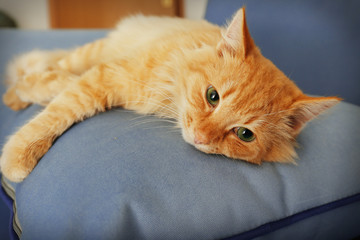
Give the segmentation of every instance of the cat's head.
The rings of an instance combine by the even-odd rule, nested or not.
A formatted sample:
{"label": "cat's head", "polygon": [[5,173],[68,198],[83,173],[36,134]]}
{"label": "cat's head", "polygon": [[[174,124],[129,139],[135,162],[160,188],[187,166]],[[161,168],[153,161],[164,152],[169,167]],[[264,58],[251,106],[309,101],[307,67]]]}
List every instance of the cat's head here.
{"label": "cat's head", "polygon": [[190,69],[187,75],[186,85],[181,113],[180,122],[184,139],[198,149],[207,153],[222,154],[235,159],[240,159],[259,164],[264,161],[292,162],[296,154],[294,149],[295,143],[295,138],[307,123],[325,110],[336,104],[340,99],[336,97],[311,97],[306,95],[269,60],[262,56],[261,52],[255,45],[248,31],[245,18],[245,11],[242,7],[235,15],[216,47],[205,46],[198,50],[191,57],[188,68]]}

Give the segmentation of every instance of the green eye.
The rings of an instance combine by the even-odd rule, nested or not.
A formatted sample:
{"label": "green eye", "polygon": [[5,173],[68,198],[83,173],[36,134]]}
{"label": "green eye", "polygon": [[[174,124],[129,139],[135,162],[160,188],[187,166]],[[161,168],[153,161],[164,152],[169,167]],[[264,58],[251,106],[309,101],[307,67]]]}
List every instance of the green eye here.
{"label": "green eye", "polygon": [[215,106],[217,105],[220,99],[218,92],[216,91],[214,87],[210,86],[207,90],[206,95],[207,100],[210,105]]}
{"label": "green eye", "polygon": [[238,137],[242,140],[246,142],[250,142],[254,140],[255,138],[255,137],[254,133],[250,130],[246,128],[242,127],[240,127],[236,129],[236,133]]}

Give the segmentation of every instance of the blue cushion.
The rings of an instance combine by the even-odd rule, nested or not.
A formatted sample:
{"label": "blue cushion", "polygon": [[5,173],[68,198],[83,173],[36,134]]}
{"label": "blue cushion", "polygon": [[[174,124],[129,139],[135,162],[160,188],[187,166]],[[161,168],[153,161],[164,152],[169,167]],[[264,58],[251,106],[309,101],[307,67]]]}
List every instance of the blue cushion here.
{"label": "blue cushion", "polygon": [[[359,157],[360,127],[360,107],[345,102],[338,105],[327,114],[309,124],[298,138],[300,143],[298,165],[266,163],[258,166],[200,152],[184,142],[180,134],[168,123],[151,116],[141,117],[129,111],[117,109],[103,113],[75,125],[61,136],[24,182],[15,184],[5,180],[5,188],[14,189],[19,232],[24,239],[217,239],[225,238],[246,239],[254,237],[300,239],[321,236],[326,239],[335,236],[345,239],[360,235],[359,222],[360,200]],[[10,40],[0,45],[1,69],[13,54],[34,48],[68,46],[103,36],[104,32],[90,31],[63,31],[29,32],[2,30],[0,38]],[[4,144],[6,137],[42,108],[35,105],[20,112],[13,112],[0,104],[0,145]],[[1,87],[0,94],[6,91]]]}
{"label": "blue cushion", "polygon": [[293,0],[289,1],[279,0],[209,0],[205,17],[210,21],[221,25],[233,14],[236,9],[245,5],[248,25],[255,42],[260,48],[263,54],[270,59],[306,93],[325,96],[337,95],[354,104],[360,105],[360,64],[360,1],[353,0],[344,2],[343,0]]}

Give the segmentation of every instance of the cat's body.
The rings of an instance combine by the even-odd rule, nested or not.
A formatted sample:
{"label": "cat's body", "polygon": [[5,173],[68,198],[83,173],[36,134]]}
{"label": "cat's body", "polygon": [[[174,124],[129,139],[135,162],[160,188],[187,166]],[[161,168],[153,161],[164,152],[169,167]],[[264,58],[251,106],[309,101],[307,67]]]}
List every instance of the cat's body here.
{"label": "cat's body", "polygon": [[144,114],[153,114],[176,119],[185,140],[200,150],[209,153],[216,153],[259,164],[262,160],[284,162],[291,162],[296,154],[294,150],[295,138],[306,123],[326,109],[338,102],[339,98],[313,98],[305,95],[279,70],[270,61],[263,57],[251,38],[247,29],[244,10],[240,8],[227,30],[203,21],[197,22],[180,19],[137,16],[123,20],[114,31],[105,38],[71,51],[34,51],[21,56],[9,65],[7,81],[10,86],[3,98],[5,103],[14,110],[22,109],[32,102],[48,106],[10,138],[3,148],[0,164],[2,173],[12,181],[22,181],[51,146],[52,142],[73,124],[112,107],[123,107]]}

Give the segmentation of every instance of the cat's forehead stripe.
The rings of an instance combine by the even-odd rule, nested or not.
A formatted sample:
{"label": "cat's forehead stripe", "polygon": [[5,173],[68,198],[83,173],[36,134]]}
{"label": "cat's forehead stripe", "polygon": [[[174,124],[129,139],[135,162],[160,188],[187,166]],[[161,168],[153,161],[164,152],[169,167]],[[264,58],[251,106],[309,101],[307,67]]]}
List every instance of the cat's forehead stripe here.
{"label": "cat's forehead stripe", "polygon": [[250,116],[252,117],[248,117],[250,118],[246,120],[245,123],[247,125],[251,124],[252,123],[257,120],[258,120],[258,117],[256,116]]}
{"label": "cat's forehead stripe", "polygon": [[221,87],[221,97],[224,98],[225,98],[232,94],[237,92],[238,88],[236,85],[237,84],[233,81],[226,81]]}
{"label": "cat's forehead stripe", "polygon": [[235,88],[229,88],[224,91],[226,92],[223,92],[221,97],[224,98],[225,98],[234,93],[236,90]]}

